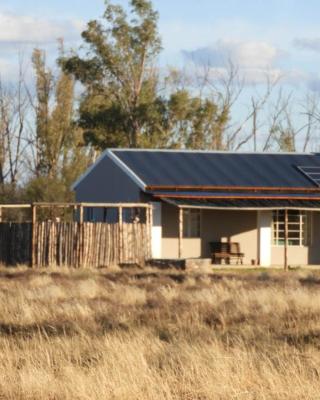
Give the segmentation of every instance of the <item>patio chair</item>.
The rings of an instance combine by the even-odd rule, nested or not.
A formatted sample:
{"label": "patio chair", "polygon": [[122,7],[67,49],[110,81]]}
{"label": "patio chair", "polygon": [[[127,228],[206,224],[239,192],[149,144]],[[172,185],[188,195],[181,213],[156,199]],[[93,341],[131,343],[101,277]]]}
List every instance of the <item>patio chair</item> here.
{"label": "patio chair", "polygon": [[222,263],[223,259],[226,264],[230,264],[231,260],[235,259],[237,264],[243,264],[244,253],[240,252],[240,244],[237,242],[210,242],[211,257],[213,263]]}

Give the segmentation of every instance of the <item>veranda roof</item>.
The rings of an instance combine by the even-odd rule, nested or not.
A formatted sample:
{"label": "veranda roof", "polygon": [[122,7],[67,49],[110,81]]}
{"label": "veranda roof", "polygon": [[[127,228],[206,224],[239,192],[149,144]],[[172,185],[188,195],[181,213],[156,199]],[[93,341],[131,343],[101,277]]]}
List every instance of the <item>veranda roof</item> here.
{"label": "veranda roof", "polygon": [[163,194],[158,193],[155,198],[178,207],[187,208],[223,209],[245,209],[249,210],[278,209],[293,209],[316,210],[320,210],[320,198],[319,194],[288,194],[276,193],[272,194],[258,193],[209,193],[198,193],[192,192],[192,193]]}

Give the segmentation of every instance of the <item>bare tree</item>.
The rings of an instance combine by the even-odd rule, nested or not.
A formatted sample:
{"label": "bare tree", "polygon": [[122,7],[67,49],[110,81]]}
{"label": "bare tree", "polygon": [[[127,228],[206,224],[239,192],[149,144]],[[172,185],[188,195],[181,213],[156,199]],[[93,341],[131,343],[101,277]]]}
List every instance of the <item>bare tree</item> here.
{"label": "bare tree", "polygon": [[313,95],[308,94],[300,101],[294,96],[292,92],[286,93],[281,87],[275,100],[269,107],[267,122],[267,130],[268,134],[262,146],[262,151],[267,151],[272,148],[279,151],[301,151],[305,152],[311,149],[312,144],[316,136],[316,131],[319,127],[320,119],[318,119],[319,114],[319,100]]}
{"label": "bare tree", "polygon": [[265,82],[259,85],[259,91],[256,89],[250,97],[250,104],[247,105],[246,110],[242,112],[242,116],[238,119],[234,117],[237,113],[247,95],[247,86],[239,67],[234,65],[230,59],[226,64],[225,68],[219,71],[213,68],[209,63],[196,68],[195,78],[196,86],[202,96],[212,98],[218,106],[220,111],[220,115],[228,115],[228,122],[221,126],[222,129],[216,133],[218,139],[218,149],[238,151],[246,145],[251,142],[253,143],[253,150],[257,151],[261,144],[262,139],[259,135],[266,125],[265,115],[268,104],[274,92],[280,81],[280,77],[272,79],[269,74],[265,74]]}
{"label": "bare tree", "polygon": [[254,151],[258,151],[259,145],[262,139],[260,134],[265,128],[265,120],[264,115],[269,101],[279,82],[279,79],[271,80],[269,76],[266,74],[264,88],[262,93],[255,93],[250,96],[250,103],[247,108],[247,112],[243,117],[242,121],[234,126],[229,127],[230,132],[229,135],[229,147],[236,151],[240,150],[245,145],[252,141]]}
{"label": "bare tree", "polygon": [[25,89],[25,83],[22,59],[19,63],[19,72],[16,84],[5,84],[0,78],[0,184],[10,183],[14,186],[17,184],[19,178],[22,174],[22,168],[24,160],[24,154],[28,145],[26,140],[28,127],[27,119],[30,105],[27,93]]}
{"label": "bare tree", "polygon": [[307,94],[306,97],[301,106],[302,108],[302,115],[306,118],[306,122],[304,128],[305,134],[304,132],[303,150],[304,152],[308,150],[312,144],[313,140],[316,139],[316,133],[319,128],[320,124],[320,110],[319,97],[314,94]]}

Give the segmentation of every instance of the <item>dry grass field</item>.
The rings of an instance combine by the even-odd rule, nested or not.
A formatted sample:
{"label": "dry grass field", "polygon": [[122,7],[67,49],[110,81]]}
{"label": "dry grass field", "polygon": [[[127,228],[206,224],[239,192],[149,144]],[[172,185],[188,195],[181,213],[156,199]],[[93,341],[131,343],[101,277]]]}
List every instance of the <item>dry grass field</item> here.
{"label": "dry grass field", "polygon": [[196,400],[221,399],[320,399],[320,276],[317,272],[293,271],[286,275],[279,271],[264,272],[258,271],[218,272],[207,275],[164,270],[125,270],[110,272],[79,270],[35,270],[21,269],[0,269],[0,399],[91,399],[169,400],[174,399]]}

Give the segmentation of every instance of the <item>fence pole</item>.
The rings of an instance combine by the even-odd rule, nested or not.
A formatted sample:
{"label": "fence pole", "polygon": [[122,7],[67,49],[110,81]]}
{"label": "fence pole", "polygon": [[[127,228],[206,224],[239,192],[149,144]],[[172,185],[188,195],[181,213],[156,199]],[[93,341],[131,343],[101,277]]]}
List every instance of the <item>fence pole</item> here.
{"label": "fence pole", "polygon": [[72,210],[72,222],[77,221],[77,206],[75,205],[73,205]]}
{"label": "fence pole", "polygon": [[77,209],[75,214],[74,221],[78,221],[79,222],[78,227],[78,239],[79,253],[78,251],[79,259],[77,260],[78,264],[78,267],[85,267],[84,262],[84,238],[85,236],[83,224],[83,219],[84,214],[82,205],[80,205],[79,208],[79,216],[76,214],[78,214]]}
{"label": "fence pole", "polygon": [[287,273],[288,269],[288,209],[285,209],[285,219],[284,234],[285,238],[284,249],[284,269]]}
{"label": "fence pole", "polygon": [[35,267],[36,263],[36,220],[37,216],[36,211],[36,205],[34,204],[32,204],[32,215],[31,234],[31,266],[32,268]]}
{"label": "fence pole", "polygon": [[83,205],[80,205],[79,217],[79,221],[82,225],[84,218],[84,212]]}

